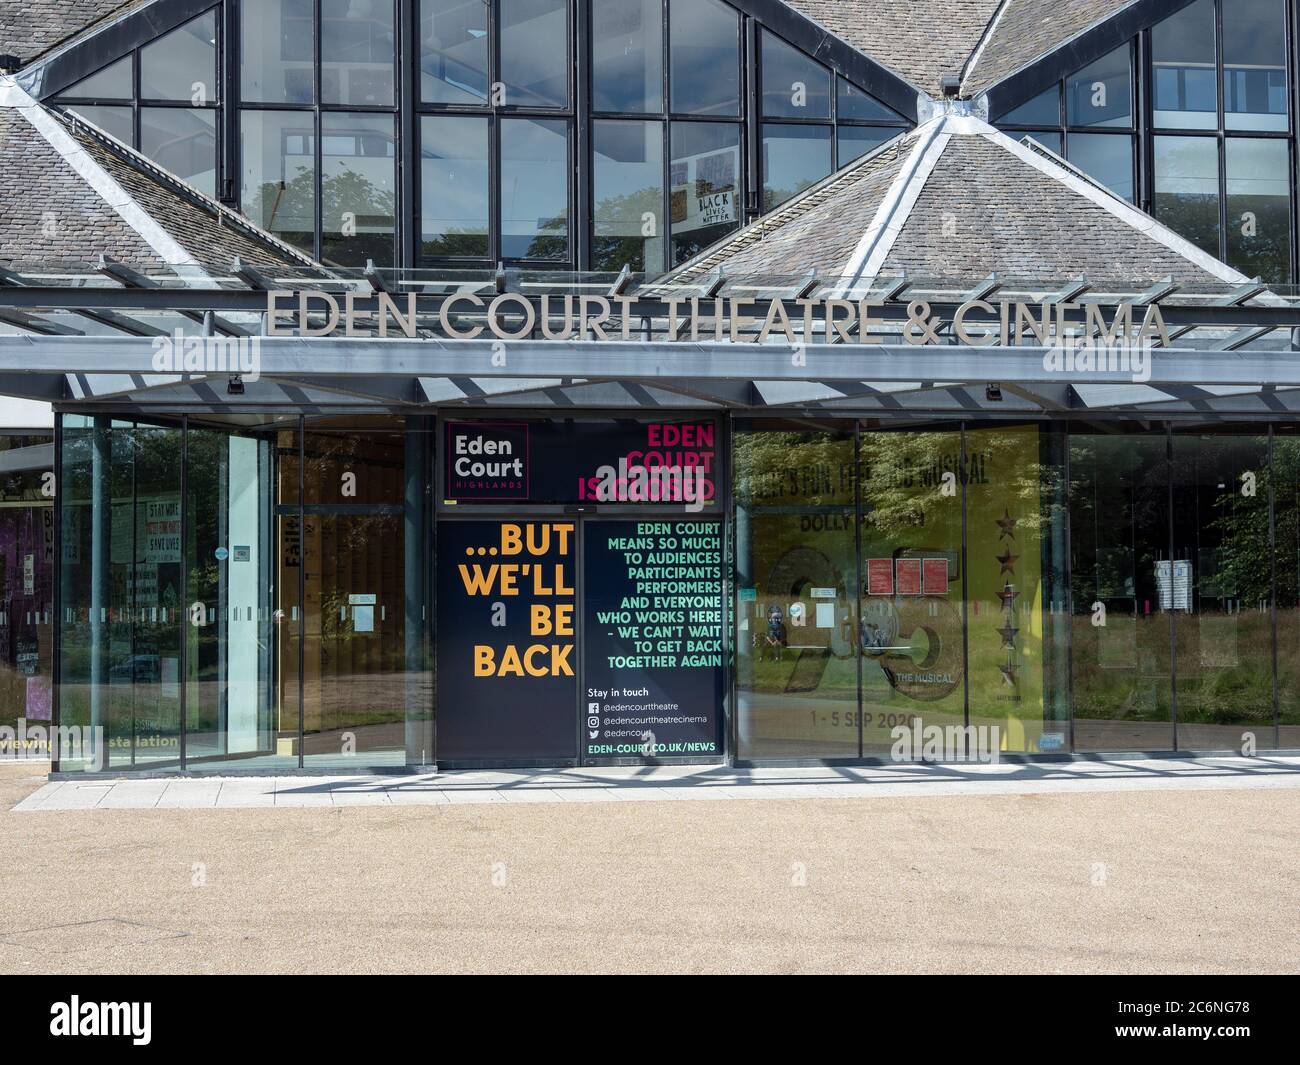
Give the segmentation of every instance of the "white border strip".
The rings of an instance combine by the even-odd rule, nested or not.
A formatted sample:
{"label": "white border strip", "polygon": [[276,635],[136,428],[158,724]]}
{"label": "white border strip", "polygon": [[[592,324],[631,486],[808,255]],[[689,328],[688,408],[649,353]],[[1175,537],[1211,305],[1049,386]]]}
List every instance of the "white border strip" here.
{"label": "white border strip", "polygon": [[211,285],[212,279],[194,257],[135,201],[126,191],[67,131],[59,121],[39,104],[9,76],[0,75],[0,106],[16,110],[44,139],[71,169],[75,171],[168,266],[190,286]]}
{"label": "white border strip", "polygon": [[880,205],[872,221],[839,274],[847,281],[836,290],[836,297],[841,298],[874,280],[907,221],[914,206],[950,139],[948,116],[940,116],[917,131],[918,142],[907,162]]}

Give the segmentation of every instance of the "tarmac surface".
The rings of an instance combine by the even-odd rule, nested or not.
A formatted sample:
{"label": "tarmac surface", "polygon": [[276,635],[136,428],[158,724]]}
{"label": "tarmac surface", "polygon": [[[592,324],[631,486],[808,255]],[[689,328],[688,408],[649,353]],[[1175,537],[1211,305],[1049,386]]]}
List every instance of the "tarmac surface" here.
{"label": "tarmac surface", "polygon": [[[0,764],[0,897],[9,903],[0,922],[0,972],[1068,972],[1299,972],[1300,953],[1300,764],[1294,759],[1141,762],[1097,771],[1095,762],[967,775],[923,766],[920,780],[841,771],[712,771],[654,776],[471,775],[342,782],[299,777],[271,782],[271,800],[226,807],[212,781],[135,781],[109,809],[109,781],[78,810],[19,803],[38,793],[58,794],[39,764]],[[161,798],[174,787],[194,803],[165,809]],[[533,789],[532,799],[483,798]]]}

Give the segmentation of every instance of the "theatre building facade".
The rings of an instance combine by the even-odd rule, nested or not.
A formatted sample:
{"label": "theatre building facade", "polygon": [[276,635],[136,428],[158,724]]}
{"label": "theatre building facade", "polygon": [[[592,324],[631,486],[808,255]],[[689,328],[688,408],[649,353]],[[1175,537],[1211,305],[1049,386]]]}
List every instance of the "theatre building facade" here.
{"label": "theatre building facade", "polygon": [[899,738],[959,727],[1005,759],[1300,750],[1300,301],[1296,199],[1297,6],[1294,0],[842,0],[103,0],[77,5],[34,0],[0,10],[0,640],[0,749],[55,735],[54,772],[338,773],[423,768],[876,761],[899,757]]}

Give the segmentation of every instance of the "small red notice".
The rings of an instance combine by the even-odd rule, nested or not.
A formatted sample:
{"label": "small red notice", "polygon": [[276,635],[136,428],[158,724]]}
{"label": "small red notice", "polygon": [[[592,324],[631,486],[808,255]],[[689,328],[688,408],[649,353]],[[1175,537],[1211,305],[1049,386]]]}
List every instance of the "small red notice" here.
{"label": "small red notice", "polygon": [[922,592],[922,561],[918,559],[898,559],[896,563],[896,576],[897,596],[919,596]]}
{"label": "small red notice", "polygon": [[868,596],[890,596],[894,594],[894,568],[893,559],[869,559],[867,563]]}
{"label": "small red notice", "polygon": [[926,559],[923,566],[924,574],[923,580],[924,586],[924,594],[928,596],[947,596],[949,589],[949,564],[946,558],[940,559]]}

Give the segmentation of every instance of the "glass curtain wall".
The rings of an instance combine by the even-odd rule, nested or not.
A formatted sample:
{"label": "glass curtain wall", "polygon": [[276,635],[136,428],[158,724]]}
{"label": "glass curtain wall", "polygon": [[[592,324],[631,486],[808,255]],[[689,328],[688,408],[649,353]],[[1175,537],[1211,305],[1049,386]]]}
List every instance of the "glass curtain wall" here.
{"label": "glass curtain wall", "polygon": [[[66,414],[62,419],[62,491],[58,514],[62,539],[60,723],[104,729],[108,768],[280,769],[424,764],[432,759],[432,677],[427,665],[424,552],[406,553],[406,542],[424,544],[431,431],[387,419],[313,420],[304,435],[300,418],[235,418],[241,425],[186,420],[170,425]],[[63,769],[87,768],[81,759],[70,759]]]}
{"label": "glass curtain wall", "polygon": [[1141,189],[1136,182],[1135,57],[1141,54],[1131,41],[997,119],[998,126],[1013,134],[1031,136],[1123,197],[1142,205],[1181,236],[1248,275],[1276,284],[1294,283],[1294,142],[1288,50],[1294,29],[1288,0],[1195,0],[1142,34],[1150,75],[1138,64],[1138,77],[1150,81],[1141,97],[1148,108],[1150,166]]}
{"label": "glass curtain wall", "polygon": [[[1292,694],[1300,656],[1300,463],[1293,433],[1126,423],[974,423],[904,427],[882,424],[738,422],[734,444],[736,501],[738,758],[887,758],[897,727],[996,726],[1000,750],[1009,754],[1271,749],[1300,740],[1300,702]],[[857,601],[842,598],[856,580]]]}
{"label": "glass curtain wall", "polygon": [[20,720],[39,727],[49,726],[52,706],[54,529],[52,436],[28,435],[0,435],[0,725],[17,730]]}
{"label": "glass curtain wall", "polygon": [[240,5],[240,201],[242,210],[258,225],[328,263],[339,266],[392,265],[397,261],[397,8],[395,0],[268,0]]}
{"label": "glass curtain wall", "polygon": [[208,196],[217,196],[217,151],[221,106],[217,68],[221,10],[219,5],[65,89],[53,102],[103,129]]}

